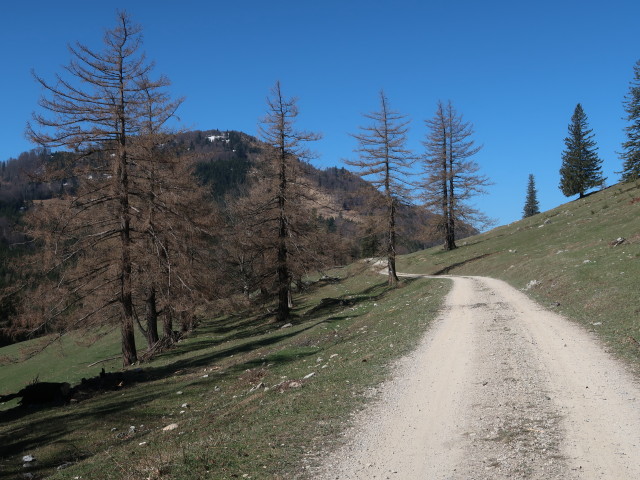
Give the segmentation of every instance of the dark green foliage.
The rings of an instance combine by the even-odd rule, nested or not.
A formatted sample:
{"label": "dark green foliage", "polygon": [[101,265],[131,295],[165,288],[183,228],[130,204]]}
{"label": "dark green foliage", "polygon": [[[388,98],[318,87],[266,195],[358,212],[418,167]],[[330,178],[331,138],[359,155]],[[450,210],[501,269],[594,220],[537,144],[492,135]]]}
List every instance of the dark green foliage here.
{"label": "dark green foliage", "polygon": [[[255,154],[261,150],[256,146],[256,139],[240,132],[230,131],[208,130],[204,131],[184,132],[178,135],[176,140],[178,151],[189,150],[191,154],[196,154],[199,160],[196,164],[195,173],[200,182],[210,187],[211,193],[216,201],[222,201],[228,194],[234,197],[239,196],[241,187],[246,184],[248,172],[253,165]],[[211,137],[217,137],[213,142]]]}
{"label": "dark green foliage", "polygon": [[566,147],[562,154],[562,166],[560,170],[561,179],[559,187],[565,196],[571,196],[577,194],[583,197],[586,191],[591,188],[602,186],[604,182],[601,169],[602,160],[598,157],[596,144],[592,130],[588,128],[587,117],[581,105],[578,102],[568,128],[569,134],[564,140]]}
{"label": "dark green foliage", "polygon": [[232,158],[223,158],[216,160],[211,160],[203,162],[199,162],[196,166],[196,175],[203,184],[210,186],[212,194],[216,200],[221,200],[227,193],[236,193],[239,187],[245,183],[247,174],[251,165],[249,161],[246,157],[234,157]]}
{"label": "dark green foliage", "polygon": [[540,213],[538,200],[537,199],[537,191],[535,185],[534,175],[529,173],[529,179],[528,181],[527,194],[523,214],[523,219]]}
{"label": "dark green foliage", "polygon": [[17,333],[13,327],[13,322],[17,312],[18,300],[17,296],[10,293],[11,287],[16,284],[24,272],[22,272],[13,265],[14,261],[22,256],[29,250],[30,246],[22,244],[18,245],[12,245],[15,241],[20,240],[25,241],[18,234],[11,232],[11,228],[3,226],[1,221],[5,219],[0,218],[0,226],[5,230],[10,230],[9,234],[5,233],[0,237],[0,347],[7,345],[15,341],[20,341],[26,339],[26,335]]}
{"label": "dark green foliage", "polygon": [[[26,207],[34,200],[40,200],[50,198],[60,191],[62,181],[44,183],[38,182],[36,177],[44,165],[55,160],[47,149],[34,149],[20,154],[17,159],[11,158],[1,163],[0,176],[0,217],[8,218],[13,220],[17,219],[21,208]],[[7,233],[3,232],[0,237],[6,238]]]}
{"label": "dark green foliage", "polygon": [[622,181],[631,181],[640,178],[640,60],[638,60],[634,67],[634,78],[630,83],[629,94],[625,98],[624,105],[627,115],[626,120],[631,123],[625,128],[625,132],[627,139],[622,145],[624,151],[620,154],[623,161]]}
{"label": "dark green foliage", "polygon": [[372,257],[376,256],[380,252],[381,246],[381,241],[379,237],[369,229],[362,238],[360,242],[360,256],[364,258]]}
{"label": "dark green foliage", "polygon": [[334,217],[331,217],[325,221],[327,230],[330,233],[335,233],[337,232],[337,228],[336,221]]}

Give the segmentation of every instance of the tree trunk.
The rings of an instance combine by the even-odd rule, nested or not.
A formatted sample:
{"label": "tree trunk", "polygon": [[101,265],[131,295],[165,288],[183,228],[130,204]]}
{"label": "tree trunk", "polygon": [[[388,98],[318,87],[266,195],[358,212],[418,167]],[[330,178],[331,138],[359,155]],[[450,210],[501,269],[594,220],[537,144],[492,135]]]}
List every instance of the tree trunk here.
{"label": "tree trunk", "polygon": [[117,168],[119,182],[118,187],[120,191],[120,213],[121,229],[120,236],[122,249],[120,267],[121,293],[122,315],[121,321],[122,341],[123,365],[128,366],[137,362],[137,354],[135,342],[134,329],[132,283],[132,264],[130,256],[130,223],[128,191],[128,180],[126,163],[127,159],[125,152],[121,152]]}
{"label": "tree trunk", "polygon": [[128,366],[137,362],[137,355],[132,318],[132,316],[127,318],[131,320],[130,324],[123,320],[121,327],[123,363],[123,366]]}
{"label": "tree trunk", "polygon": [[456,207],[454,204],[454,198],[452,193],[451,186],[449,193],[450,202],[448,210],[447,226],[446,233],[446,245],[445,250],[449,251],[457,248],[457,245],[455,243],[455,212]]}
{"label": "tree trunk", "polygon": [[454,166],[453,143],[454,128],[451,124],[451,116],[449,119],[450,124],[448,156],[449,156],[449,197],[447,239],[447,246],[446,250],[452,250],[457,248],[455,241],[455,216],[457,211],[456,198],[454,190]]}
{"label": "tree trunk", "polygon": [[123,250],[122,271],[122,295],[121,293],[122,311],[121,327],[122,341],[123,365],[128,366],[137,362],[137,353],[134,332],[133,304],[131,288],[131,267],[127,250]]}
{"label": "tree trunk", "polygon": [[247,301],[249,301],[251,292],[250,290],[251,280],[251,276],[248,265],[247,267],[248,262],[246,262],[243,254],[240,254],[238,258],[239,267],[240,271],[240,279],[241,277],[243,295]]}
{"label": "tree trunk", "polygon": [[156,292],[154,287],[152,287],[146,300],[146,330],[148,347],[151,348],[159,341],[158,329],[157,324],[158,316],[156,304]]}
{"label": "tree trunk", "polygon": [[193,317],[190,313],[186,312],[181,312],[180,316],[181,326],[181,331],[184,333],[190,332],[193,328]]}
{"label": "tree trunk", "polygon": [[277,256],[277,269],[278,295],[278,307],[276,317],[278,321],[283,322],[287,320],[290,313],[289,300],[290,288],[289,290],[290,279],[287,254],[287,246],[286,242],[288,234],[288,230],[285,210],[286,190],[287,186],[286,171],[286,153],[284,149],[285,139],[283,138],[281,144],[283,149],[279,152],[280,158],[280,182],[278,195],[279,217],[278,247]]}
{"label": "tree trunk", "polygon": [[277,321],[286,321],[290,313],[289,302],[289,275],[287,261],[287,250],[285,240],[281,237],[279,241],[277,263],[278,296]]}
{"label": "tree trunk", "polygon": [[120,277],[121,281],[122,325],[122,342],[123,364],[127,366],[137,362],[137,355],[134,331],[132,280],[132,263],[130,255],[131,243],[128,168],[128,160],[126,146],[126,136],[125,91],[122,57],[119,63],[119,76],[120,82],[119,91],[120,95],[117,116],[118,138],[118,149],[115,168],[115,188],[119,198],[119,204],[121,251]]}
{"label": "tree trunk", "polygon": [[450,200],[450,195],[448,181],[450,176],[447,151],[448,151],[447,144],[447,133],[446,128],[443,128],[442,153],[441,151],[442,159],[442,196],[441,200],[442,206],[443,225],[445,241],[444,242],[444,249],[448,251],[453,249],[452,245],[450,229],[451,229],[450,219],[451,215],[450,208],[451,207]]}
{"label": "tree trunk", "polygon": [[389,214],[389,235],[387,248],[388,268],[388,286],[396,286],[399,280],[397,276],[396,267],[396,255],[395,246],[396,242],[395,219],[395,202],[393,198],[390,199]]}
{"label": "tree trunk", "polygon": [[291,309],[294,307],[292,295],[291,285],[289,285],[288,292],[288,308]]}
{"label": "tree trunk", "polygon": [[445,250],[450,251],[457,248],[457,246],[455,243],[455,238],[450,226],[447,229],[445,245]]}
{"label": "tree trunk", "polygon": [[170,338],[173,340],[174,335],[173,334],[173,319],[172,312],[171,308],[165,308],[165,313],[163,319],[163,338]]}

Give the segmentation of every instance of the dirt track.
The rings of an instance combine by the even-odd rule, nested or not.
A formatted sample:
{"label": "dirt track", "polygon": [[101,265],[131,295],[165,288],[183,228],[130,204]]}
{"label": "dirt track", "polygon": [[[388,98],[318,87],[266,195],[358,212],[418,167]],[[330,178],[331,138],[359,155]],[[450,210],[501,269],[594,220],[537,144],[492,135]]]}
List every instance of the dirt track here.
{"label": "dirt track", "polygon": [[378,401],[359,415],[354,428],[349,431],[346,445],[326,458],[320,478],[328,479],[429,479],[507,479],[520,478],[543,479],[640,479],[640,388],[624,368],[609,356],[590,334],[556,314],[544,309],[504,282],[482,277],[451,277],[454,283],[443,311],[416,351],[398,363],[393,380],[382,386]]}

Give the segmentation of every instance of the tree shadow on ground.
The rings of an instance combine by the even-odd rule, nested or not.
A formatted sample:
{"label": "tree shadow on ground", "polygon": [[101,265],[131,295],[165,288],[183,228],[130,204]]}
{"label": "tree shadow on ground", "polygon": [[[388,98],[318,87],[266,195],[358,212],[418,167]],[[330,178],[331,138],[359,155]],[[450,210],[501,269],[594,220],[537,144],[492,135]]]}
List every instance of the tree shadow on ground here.
{"label": "tree shadow on ground", "polygon": [[[194,388],[207,391],[214,391],[216,384],[237,378],[242,372],[263,365],[261,359],[250,359],[236,363],[210,377],[199,376],[195,378],[188,373],[213,364],[219,359],[244,353],[285,340],[315,326],[315,324],[296,331],[288,331],[280,335],[249,342],[216,352],[174,362],[164,366],[146,368],[137,378],[135,383],[128,384],[116,391],[102,392],[94,397],[81,402],[65,406],[44,406],[36,408],[16,408],[1,412],[0,423],[8,423],[0,435],[0,457],[5,464],[8,459],[40,448],[44,445],[59,444],[72,432],[100,422],[118,422],[125,426],[114,433],[105,429],[104,436],[116,436],[116,442],[141,441],[144,432],[128,434],[125,427],[134,423],[132,409],[144,413],[144,405],[174,393],[175,383],[167,384],[161,380],[171,377],[178,377],[178,382],[187,381],[186,388]],[[0,478],[17,478],[18,472],[29,472],[36,475],[40,472],[48,472],[62,465],[90,457],[93,453],[80,450],[72,455],[63,454],[45,462],[36,462],[28,469],[22,469],[22,463],[13,458],[16,463],[5,476],[5,467],[0,465]],[[270,357],[270,363],[284,364],[316,353],[310,351]],[[148,384],[144,389],[136,389],[140,384]]]}
{"label": "tree shadow on ground", "polygon": [[[0,456],[4,464],[0,470],[0,478],[19,478],[16,472],[30,473],[35,476],[23,478],[40,478],[37,472],[46,472],[50,474],[51,470],[67,463],[74,463],[82,459],[90,457],[91,453],[83,449],[81,445],[72,445],[65,439],[71,432],[83,429],[88,419],[103,419],[107,416],[115,414],[121,414],[142,403],[147,402],[156,398],[156,394],[152,392],[146,392],[141,395],[128,395],[124,398],[117,393],[111,394],[105,404],[105,397],[100,398],[100,402],[90,402],[49,409],[41,408],[14,409],[3,413],[3,417],[7,415],[12,421],[27,415],[42,413],[44,409],[49,411],[29,420],[20,422],[13,426],[4,430],[0,436]],[[22,468],[22,462],[17,462],[15,466],[7,465],[9,458],[15,455],[19,456],[41,448],[45,445],[50,446],[55,445],[59,446],[65,443],[69,444],[73,448],[65,448],[63,453],[54,456],[46,462],[36,456],[36,461],[27,468]],[[105,432],[105,436],[112,432]]]}
{"label": "tree shadow on ground", "polygon": [[[179,388],[191,393],[191,398],[213,394],[218,383],[239,388],[240,377],[248,370],[264,367],[266,362],[280,366],[304,357],[317,355],[325,346],[317,344],[323,333],[318,337],[306,333],[320,325],[357,317],[366,313],[351,310],[359,304],[381,300],[390,291],[384,281],[366,288],[357,293],[336,298],[326,298],[317,305],[294,316],[289,328],[273,323],[265,323],[265,316],[257,316],[248,319],[226,318],[219,323],[204,324],[193,336],[180,343],[175,350],[159,356],[165,363],[161,365],[150,363],[141,368],[125,371],[122,389],[102,393],[75,404],[54,408],[17,408],[0,413],[0,422],[3,426],[0,436],[0,478],[15,478],[25,472],[34,474],[34,478],[43,478],[60,466],[76,463],[97,453],[87,449],[74,433],[86,431],[87,425],[104,426],[105,443],[118,445],[129,442],[134,446],[169,420],[156,411],[173,408],[172,403],[157,399],[168,398]],[[43,448],[55,450],[44,461],[38,462],[29,469],[23,469],[20,455]],[[221,369],[210,375],[201,375],[204,368],[219,365],[221,360],[237,357],[236,363],[224,362]],[[127,432],[128,425],[149,424],[148,430],[131,433]],[[301,346],[310,339],[315,344],[312,349]],[[251,353],[262,348],[263,354],[257,357]],[[118,425],[118,431],[111,430],[111,425]],[[407,279],[402,283],[410,283],[415,279]],[[134,388],[141,384],[146,384],[145,388]],[[222,328],[227,335],[218,335]],[[167,382],[170,377],[176,380]]]}
{"label": "tree shadow on ground", "polygon": [[[348,299],[323,299],[320,305],[309,310],[300,315],[292,315],[290,321],[291,326],[285,329],[282,324],[270,323],[263,325],[258,321],[252,320],[239,326],[239,331],[222,339],[212,338],[204,338],[200,340],[190,341],[183,346],[167,352],[159,357],[165,358],[178,357],[188,352],[192,353],[199,350],[206,350],[217,347],[224,343],[234,343],[230,347],[178,360],[162,366],[144,368],[145,375],[152,380],[160,379],[173,374],[178,371],[188,369],[196,369],[211,365],[219,360],[246,353],[276,344],[303,334],[321,324],[343,319],[334,315],[348,307],[352,307],[364,302],[377,301],[383,298],[389,291],[384,282],[369,287]],[[209,331],[210,335],[217,333],[216,326],[212,325]],[[355,318],[361,315],[349,311],[349,318]],[[198,332],[198,337],[202,334],[207,332]],[[246,339],[253,339],[249,341],[241,342]]]}
{"label": "tree shadow on ground", "polygon": [[433,273],[433,275],[443,275],[447,274],[454,269],[465,265],[472,262],[477,261],[496,254],[497,253],[488,253],[484,254],[458,262],[454,263],[439,270]]}
{"label": "tree shadow on ground", "polygon": [[[284,324],[275,322],[274,315],[270,313],[253,314],[235,315],[200,324],[193,337],[177,344],[172,348],[158,355],[156,359],[168,359],[196,351],[209,349],[224,344],[271,334],[280,330]],[[293,310],[288,321],[293,327],[307,324],[335,314],[340,310],[349,307],[368,301],[376,301],[382,298],[386,291],[386,282],[381,282],[352,295],[343,295],[335,299],[331,298],[322,299],[320,304],[309,309],[299,308]],[[331,279],[332,283],[339,283],[347,279]]]}
{"label": "tree shadow on ground", "polygon": [[[96,392],[95,396],[70,405],[55,408],[51,405],[34,408],[17,407],[0,413],[0,425],[4,426],[0,438],[0,458],[4,460],[40,448],[44,445],[58,444],[65,441],[65,437],[76,430],[80,431],[92,422],[121,419],[134,407],[137,411],[175,387],[175,383],[166,383],[161,380],[178,376],[178,382],[188,382],[187,388],[197,388],[206,391],[213,390],[216,382],[237,378],[244,371],[264,365],[264,359],[246,356],[251,352],[280,344],[299,336],[303,338],[307,332],[324,323],[330,323],[345,319],[339,313],[349,307],[348,317],[360,316],[350,309],[361,303],[380,300],[389,291],[384,281],[351,295],[323,299],[320,304],[292,317],[292,326],[286,328],[268,321],[264,315],[246,319],[231,317],[204,325],[192,337],[178,344],[176,348],[159,355],[158,359],[167,362],[162,365],[144,364],[144,368],[131,369],[123,372],[122,387],[114,391]],[[80,449],[55,456],[46,463],[40,463],[27,470],[36,476],[69,462],[76,462],[93,454]],[[268,356],[269,363],[280,365],[317,354],[318,349],[302,349],[293,342],[290,351],[273,350]],[[240,361],[209,376],[200,375],[198,370],[214,365],[236,355]],[[22,464],[14,466],[12,475],[3,478],[14,478],[17,472],[21,472]],[[129,435],[124,435],[119,441],[130,441]],[[135,389],[139,384],[148,384],[144,389]],[[105,436],[123,434],[105,431]],[[231,343],[225,349],[223,342]],[[127,419],[120,422],[129,425]],[[227,335],[218,335],[223,330]]]}

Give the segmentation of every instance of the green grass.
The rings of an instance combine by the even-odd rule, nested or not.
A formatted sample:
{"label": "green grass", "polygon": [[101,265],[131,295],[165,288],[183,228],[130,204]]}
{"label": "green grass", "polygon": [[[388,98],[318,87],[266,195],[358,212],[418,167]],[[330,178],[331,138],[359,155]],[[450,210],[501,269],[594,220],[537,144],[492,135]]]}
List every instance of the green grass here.
{"label": "green grass", "polygon": [[[11,345],[0,349],[0,395],[18,391],[37,377],[41,381],[78,383],[82,377],[90,378],[98,374],[102,367],[107,371],[119,371],[122,365],[122,358],[112,358],[118,355],[120,335],[115,331],[105,331],[95,335],[79,334],[70,334],[47,346],[51,342],[51,337]],[[15,406],[18,400],[4,405],[0,404],[0,411]],[[137,345],[144,345],[144,338],[137,333]],[[88,366],[99,361],[98,365]],[[107,361],[100,360],[112,359]]]}
{"label": "green grass", "polygon": [[[484,275],[502,279],[523,290],[533,279],[541,283],[526,291],[544,305],[556,309],[595,332],[611,350],[638,368],[640,361],[640,321],[640,298],[638,291],[640,276],[640,187],[638,183],[616,185],[578,200],[572,201],[557,208],[458,242],[460,248],[450,252],[435,248],[403,257],[399,263],[398,270],[416,273],[433,273],[445,271],[457,275]],[[627,240],[616,247],[609,244],[621,236]]]}
{"label": "green grass", "polygon": [[[216,318],[203,322],[194,334],[143,367],[138,383],[69,406],[39,410],[8,409],[0,419],[0,478],[15,478],[29,470],[38,478],[130,479],[257,478],[279,479],[305,477],[306,467],[316,461],[312,453],[335,443],[348,422],[349,413],[363,406],[375,386],[388,376],[390,362],[413,348],[438,311],[449,282],[437,280],[409,280],[393,291],[385,285],[385,277],[371,272],[361,264],[331,273],[342,278],[334,282],[317,282],[298,302],[291,328],[277,328],[267,316],[239,316]],[[102,364],[87,369],[87,364],[118,353],[117,336],[106,336],[89,349],[68,339],[63,357],[55,346],[24,363],[3,363],[2,390],[15,390],[39,373],[42,381],[65,380],[75,384],[80,377],[97,375]],[[21,456],[28,454],[37,458],[37,465],[27,470],[22,467]],[[0,355],[15,359],[23,345],[0,350]],[[179,428],[165,433],[162,427],[176,422]],[[109,369],[117,368],[117,364],[107,364]]]}
{"label": "green grass", "polygon": [[[18,478],[29,470],[35,478],[84,479],[303,478],[316,453],[338,442],[352,412],[364,406],[373,388],[388,376],[390,363],[414,347],[438,311],[449,284],[443,280],[405,280],[399,289],[388,290],[383,277],[358,264],[332,273],[340,281],[317,281],[304,296],[298,299],[291,328],[278,329],[268,316],[242,315],[207,319],[190,338],[141,367],[138,382],[66,407],[21,411],[8,404],[0,407],[0,478]],[[540,302],[571,317],[599,335],[614,352],[638,368],[640,332],[638,286],[640,275],[640,188],[636,183],[616,186],[527,219],[459,242],[461,248],[449,253],[436,248],[399,258],[400,272],[486,275],[501,278],[522,290],[533,279],[540,283],[526,291]],[[120,369],[120,359],[88,367],[92,363],[118,354],[118,335],[116,331],[97,339],[70,337],[25,361],[20,360],[37,346],[32,341],[0,349],[0,393],[16,391],[38,375],[41,381],[67,381],[75,385],[82,377],[95,376],[104,365],[107,372]],[[28,470],[22,467],[21,456],[33,454],[39,462]],[[161,428],[176,422],[179,428],[165,433]],[[609,246],[619,236],[627,239],[621,246]]]}

